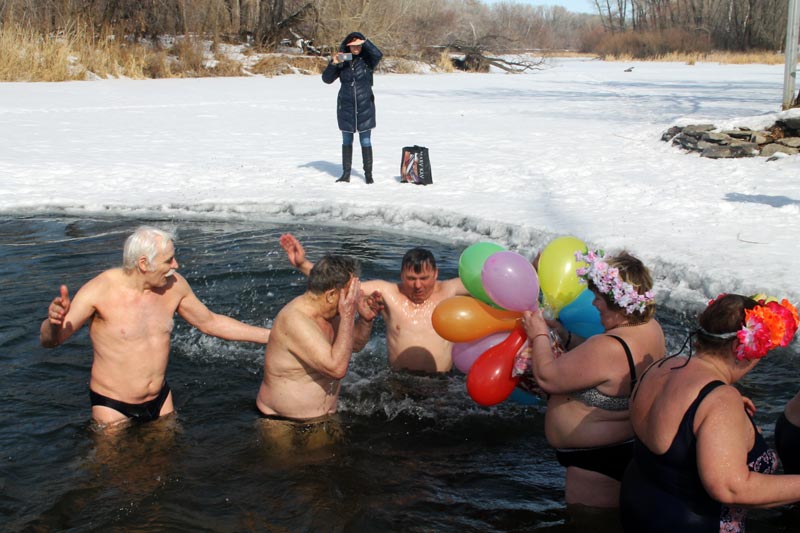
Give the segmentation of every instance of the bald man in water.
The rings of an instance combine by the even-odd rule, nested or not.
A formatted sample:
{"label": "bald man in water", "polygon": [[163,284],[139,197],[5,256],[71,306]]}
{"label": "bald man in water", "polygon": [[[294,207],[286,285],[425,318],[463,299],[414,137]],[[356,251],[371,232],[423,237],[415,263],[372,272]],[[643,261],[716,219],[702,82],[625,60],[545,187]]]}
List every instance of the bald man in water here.
{"label": "bald man in water", "polygon": [[101,426],[112,426],[129,420],[150,421],[174,411],[172,394],[165,378],[175,313],[204,333],[228,340],[268,343],[270,329],[248,325],[229,317],[211,312],[194,294],[186,280],[178,272],[172,233],[145,226],[137,229],[125,242],[122,267],[106,270],[88,282],[71,299],[66,285],[61,286],[59,296],[53,299],[40,329],[41,346],[52,348],[64,343],[89,320],[89,333],[93,348],[93,361],[89,386],[93,420]]}
{"label": "bald man in water", "polygon": [[[361,281],[361,288],[366,293],[378,293],[383,299],[383,309],[381,313],[386,325],[387,351],[392,370],[407,370],[426,373],[447,372],[452,368],[451,343],[438,335],[433,328],[432,315],[435,308],[441,301],[452,296],[469,294],[459,278],[439,281],[435,258],[431,252],[422,248],[413,248],[405,254],[401,266],[399,283],[377,280]],[[279,242],[286,252],[290,263],[307,276],[314,264],[306,259],[304,248],[292,234],[283,234]]]}

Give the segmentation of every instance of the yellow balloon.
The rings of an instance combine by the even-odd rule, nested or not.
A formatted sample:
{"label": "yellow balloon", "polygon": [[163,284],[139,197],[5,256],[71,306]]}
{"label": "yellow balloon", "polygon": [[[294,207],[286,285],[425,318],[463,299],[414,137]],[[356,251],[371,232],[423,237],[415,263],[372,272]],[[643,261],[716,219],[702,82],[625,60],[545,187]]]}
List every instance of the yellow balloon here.
{"label": "yellow balloon", "polygon": [[752,296],[750,297],[754,300],[758,302],[763,300],[765,303],[774,302],[778,302],[778,298],[773,296],[769,296],[765,293],[759,293]]}
{"label": "yellow balloon", "polygon": [[540,256],[538,274],[541,289],[544,296],[544,305],[557,315],[560,310],[578,297],[586,286],[576,274],[576,270],[587,263],[575,260],[575,252],[587,253],[587,245],[578,238],[570,236],[555,238],[545,247]]}

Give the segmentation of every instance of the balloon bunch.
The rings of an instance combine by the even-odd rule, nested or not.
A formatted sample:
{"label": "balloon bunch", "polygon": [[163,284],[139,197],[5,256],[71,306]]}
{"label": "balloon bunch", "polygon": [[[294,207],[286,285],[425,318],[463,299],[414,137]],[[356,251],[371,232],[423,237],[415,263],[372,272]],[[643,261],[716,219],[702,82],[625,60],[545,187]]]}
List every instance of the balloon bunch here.
{"label": "balloon bunch", "polygon": [[502,402],[511,395],[519,380],[512,372],[514,358],[527,339],[521,324],[522,311],[538,309],[539,284],[537,274],[529,260],[515,252],[507,251],[495,244],[482,242],[470,246],[463,252],[459,261],[459,277],[471,296],[457,296],[442,301],[433,312],[432,320],[434,328],[440,336],[455,343],[453,350],[453,360],[456,367],[467,375],[467,391],[477,403],[487,406]]}
{"label": "balloon bunch", "polygon": [[522,312],[538,310],[540,286],[544,305],[550,316],[559,318],[567,329],[585,338],[603,331],[598,312],[592,304],[593,294],[587,290],[574,271],[584,264],[575,261],[575,251],[586,251],[586,244],[574,237],[560,237],[547,245],[540,256],[538,274],[529,260],[517,253],[505,250],[496,244],[481,241],[466,248],[459,259],[459,277],[471,296],[455,296],[442,301],[435,309],[432,316],[433,327],[440,336],[454,343],[452,354],[454,366],[467,375],[467,390],[474,401],[483,406],[495,405],[512,396],[519,381],[512,371],[515,357],[527,340],[521,321]]}

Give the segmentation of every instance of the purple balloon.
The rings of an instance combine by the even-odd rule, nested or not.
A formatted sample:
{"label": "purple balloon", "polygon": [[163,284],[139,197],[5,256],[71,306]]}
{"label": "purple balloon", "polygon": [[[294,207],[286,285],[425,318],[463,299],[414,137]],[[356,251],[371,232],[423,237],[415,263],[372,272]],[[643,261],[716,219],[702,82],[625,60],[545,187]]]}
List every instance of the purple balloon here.
{"label": "purple balloon", "polygon": [[475,361],[479,357],[488,349],[497,345],[507,338],[509,334],[508,332],[501,332],[491,334],[471,342],[458,343],[454,343],[452,349],[452,360],[457,369],[463,373],[467,374]]}
{"label": "purple balloon", "polygon": [[493,254],[485,261],[481,275],[482,284],[487,295],[498,305],[507,310],[522,312],[527,310],[534,311],[538,310],[539,283],[537,274],[529,260],[516,252],[508,251],[501,251]]}

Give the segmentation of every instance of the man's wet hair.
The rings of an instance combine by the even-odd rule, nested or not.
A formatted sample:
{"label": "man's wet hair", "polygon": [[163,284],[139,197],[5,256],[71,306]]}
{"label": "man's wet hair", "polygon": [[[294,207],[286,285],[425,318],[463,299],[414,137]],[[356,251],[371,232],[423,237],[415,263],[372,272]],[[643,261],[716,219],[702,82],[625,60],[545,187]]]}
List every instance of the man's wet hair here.
{"label": "man's wet hair", "polygon": [[307,289],[311,292],[317,294],[321,294],[330,289],[341,289],[345,287],[351,278],[359,275],[360,267],[358,261],[353,258],[347,256],[331,254],[327,254],[315,264],[309,273]]}
{"label": "man's wet hair", "polygon": [[421,273],[425,265],[429,265],[432,269],[436,270],[436,262],[432,252],[424,248],[416,247],[406,252],[402,260],[401,271],[409,269],[413,270],[416,273]]}

